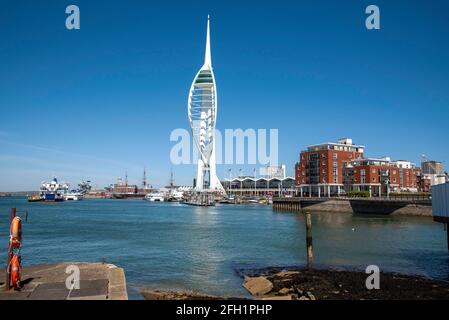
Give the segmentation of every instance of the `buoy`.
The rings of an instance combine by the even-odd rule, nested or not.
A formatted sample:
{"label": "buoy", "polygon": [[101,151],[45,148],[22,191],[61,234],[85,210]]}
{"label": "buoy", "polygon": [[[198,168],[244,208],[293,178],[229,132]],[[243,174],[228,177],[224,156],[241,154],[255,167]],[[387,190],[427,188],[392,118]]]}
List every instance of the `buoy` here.
{"label": "buoy", "polygon": [[10,239],[11,247],[14,248],[18,248],[21,246],[22,236],[22,223],[20,217],[16,217],[12,220],[10,230]]}
{"label": "buoy", "polygon": [[20,258],[18,255],[14,255],[11,260],[10,264],[10,268],[9,272],[10,272],[11,283],[13,288],[16,289],[20,289],[21,275],[21,263]]}

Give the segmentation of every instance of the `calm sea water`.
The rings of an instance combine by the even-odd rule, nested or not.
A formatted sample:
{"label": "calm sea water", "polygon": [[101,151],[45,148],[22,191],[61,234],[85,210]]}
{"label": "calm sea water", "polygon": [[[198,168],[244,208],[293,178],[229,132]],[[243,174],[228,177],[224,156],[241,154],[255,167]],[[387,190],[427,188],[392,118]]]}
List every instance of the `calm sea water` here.
{"label": "calm sea water", "polygon": [[[194,207],[173,203],[152,203],[139,200],[84,200],[77,202],[51,203],[29,203],[23,198],[0,198],[0,252],[4,252],[5,261],[8,239],[9,208],[14,206],[20,211],[28,210],[29,215],[28,222],[24,224],[24,238],[22,256],[24,265],[69,261],[97,262],[104,260],[125,268],[130,298],[141,299],[137,289],[142,287],[192,289],[207,293],[234,296],[246,296],[238,270],[276,266],[300,266],[305,264],[305,232],[303,216],[299,214],[272,212],[271,207],[262,205],[221,205],[211,208]],[[329,266],[348,269],[364,269],[367,265],[376,264],[383,270],[422,275],[445,280],[449,279],[449,258],[445,233],[441,224],[435,223],[430,218],[359,216],[344,214],[320,213],[313,216],[313,232],[315,263],[322,267]]]}

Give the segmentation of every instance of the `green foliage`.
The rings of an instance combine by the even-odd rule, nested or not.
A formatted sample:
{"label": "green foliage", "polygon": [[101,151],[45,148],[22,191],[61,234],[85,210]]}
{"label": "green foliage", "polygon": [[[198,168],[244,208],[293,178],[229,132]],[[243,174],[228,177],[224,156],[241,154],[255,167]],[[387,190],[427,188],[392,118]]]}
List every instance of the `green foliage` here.
{"label": "green foliage", "polygon": [[352,191],[348,193],[348,197],[355,198],[359,197],[362,198],[369,198],[370,196],[370,195],[369,191]]}

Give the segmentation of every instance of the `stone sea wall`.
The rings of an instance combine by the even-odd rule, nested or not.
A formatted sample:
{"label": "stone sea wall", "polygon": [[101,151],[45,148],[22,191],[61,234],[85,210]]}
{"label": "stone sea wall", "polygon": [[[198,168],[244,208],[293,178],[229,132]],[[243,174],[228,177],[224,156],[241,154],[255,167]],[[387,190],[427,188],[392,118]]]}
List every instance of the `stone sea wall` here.
{"label": "stone sea wall", "polygon": [[294,211],[307,210],[319,212],[331,212],[340,213],[363,214],[396,215],[425,216],[426,217],[432,217],[432,207],[430,201],[418,201],[363,199],[322,199],[290,198],[279,198],[273,200],[273,210],[279,210]]}

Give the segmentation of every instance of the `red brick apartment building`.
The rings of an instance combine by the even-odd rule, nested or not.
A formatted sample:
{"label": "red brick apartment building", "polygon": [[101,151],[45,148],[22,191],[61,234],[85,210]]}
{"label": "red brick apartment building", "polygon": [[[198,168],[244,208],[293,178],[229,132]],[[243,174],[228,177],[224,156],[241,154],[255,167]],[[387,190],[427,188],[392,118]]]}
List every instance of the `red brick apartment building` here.
{"label": "red brick apartment building", "polygon": [[301,196],[322,196],[339,195],[343,192],[358,191],[369,191],[371,195],[380,195],[399,190],[417,191],[417,170],[412,163],[405,161],[392,161],[388,158],[378,159],[364,159],[364,146],[352,144],[352,139],[339,139],[336,143],[327,143],[310,146],[300,154],[300,159],[295,168],[295,180]]}
{"label": "red brick apartment building", "polygon": [[307,149],[300,154],[300,161],[296,164],[295,173],[296,184],[299,188],[302,196],[304,193],[318,195],[340,194],[344,187],[343,180],[343,165],[345,162],[363,158],[364,150],[365,146],[355,145],[352,143],[352,139],[347,138],[338,140],[336,143],[325,143],[317,145],[308,146]]}
{"label": "red brick apartment building", "polygon": [[377,196],[386,195],[391,192],[398,191],[409,191],[414,192],[418,191],[417,186],[417,175],[418,171],[413,163],[406,161],[392,161],[388,157],[380,159],[370,158],[352,161],[345,163],[343,168],[345,191],[368,191],[371,196]]}

